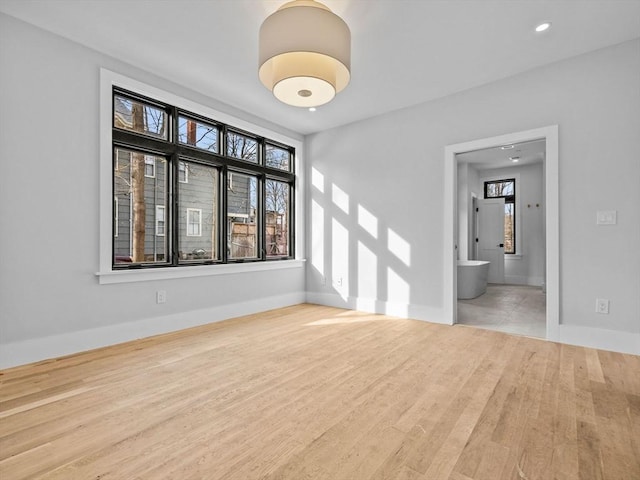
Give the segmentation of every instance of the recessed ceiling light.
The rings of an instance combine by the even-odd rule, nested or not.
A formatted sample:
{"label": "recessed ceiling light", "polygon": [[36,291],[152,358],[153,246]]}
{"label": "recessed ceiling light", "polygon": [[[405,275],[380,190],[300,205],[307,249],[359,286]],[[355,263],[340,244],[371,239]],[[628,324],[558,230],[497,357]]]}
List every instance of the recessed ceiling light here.
{"label": "recessed ceiling light", "polygon": [[311,112],[315,112],[316,110],[316,108],[314,107],[310,107],[309,110]]}
{"label": "recessed ceiling light", "polygon": [[517,163],[519,161],[520,157],[516,156],[512,157],[509,157],[509,158],[512,162]]}
{"label": "recessed ceiling light", "polygon": [[535,31],[539,33],[547,30],[550,28],[551,24],[550,22],[546,22],[539,24],[535,29]]}
{"label": "recessed ceiling light", "polygon": [[514,147],[514,145],[503,145],[505,146],[501,146],[500,149],[504,150],[513,149]]}

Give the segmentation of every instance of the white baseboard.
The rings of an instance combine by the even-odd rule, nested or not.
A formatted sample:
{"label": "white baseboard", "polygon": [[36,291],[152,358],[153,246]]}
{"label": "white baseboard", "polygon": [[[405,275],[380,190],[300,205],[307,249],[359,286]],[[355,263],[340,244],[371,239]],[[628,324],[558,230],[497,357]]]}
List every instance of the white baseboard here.
{"label": "white baseboard", "polygon": [[[420,305],[391,303],[373,299],[363,299],[352,297],[344,298],[337,294],[310,292],[298,292],[285,295],[264,298],[240,303],[140,320],[51,336],[4,344],[0,344],[0,369],[22,365],[161,334],[269,310],[306,302],[349,309],[451,325],[450,319],[445,318],[442,310]],[[640,355],[640,333],[636,333],[569,325],[560,325],[548,333],[549,340],[563,343],[631,354]]]}
{"label": "white baseboard", "polygon": [[589,327],[562,324],[548,332],[549,340],[568,344],[637,355],[640,355],[640,333],[627,332]]}
{"label": "white baseboard", "polygon": [[[416,305],[406,305],[389,303],[373,299],[362,299],[351,297],[343,297],[337,294],[312,292],[307,292],[307,302],[317,304],[373,313],[384,314],[405,318],[409,318],[443,324],[451,325],[450,319],[444,318],[442,310]],[[548,332],[548,340],[574,345],[631,354],[640,355],[640,333],[635,333],[568,325],[560,325]]]}
{"label": "white baseboard", "polygon": [[362,311],[364,312],[382,314],[404,318],[408,318],[436,323],[451,325],[450,319],[446,319],[443,310],[421,305],[387,302],[375,299],[371,299],[354,297],[346,297],[333,293],[307,292],[307,302],[310,303]]}
{"label": "white baseboard", "polygon": [[220,321],[236,317],[297,304],[305,302],[305,292],[289,294],[252,300],[239,303],[145,319],[132,322],[122,323],[91,329],[4,344],[0,344],[0,369],[8,368],[112,345]]}

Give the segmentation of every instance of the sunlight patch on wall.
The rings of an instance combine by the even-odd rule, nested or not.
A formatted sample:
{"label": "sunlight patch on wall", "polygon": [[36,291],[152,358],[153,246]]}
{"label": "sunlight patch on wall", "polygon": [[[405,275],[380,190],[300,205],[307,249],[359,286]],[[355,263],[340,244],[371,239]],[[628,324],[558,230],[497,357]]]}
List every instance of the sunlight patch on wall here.
{"label": "sunlight patch on wall", "polygon": [[311,210],[311,228],[312,232],[311,236],[312,240],[311,248],[312,266],[322,275],[324,275],[324,208],[316,201],[312,199]]}
{"label": "sunlight patch on wall", "polygon": [[374,238],[377,239],[378,237],[378,219],[371,213],[365,208],[361,205],[358,205],[358,224],[368,233]]}
{"label": "sunlight patch on wall", "polygon": [[411,248],[410,244],[399,235],[390,228],[388,230],[388,250],[392,253],[407,266],[410,266],[411,258]]}
{"label": "sunlight patch on wall", "polygon": [[349,252],[349,231],[337,220],[333,218],[332,223],[332,286],[345,300],[349,291],[348,284]]}
{"label": "sunlight patch on wall", "polygon": [[377,299],[377,257],[373,251],[372,251],[360,241],[358,241],[358,250],[357,248],[358,262],[357,284],[358,294],[357,292],[358,298]]}
{"label": "sunlight patch on wall", "polygon": [[317,170],[317,169],[312,167],[311,176],[312,185],[316,188],[319,192],[324,193],[324,175]]}
{"label": "sunlight patch on wall", "polygon": [[332,199],[333,203],[345,213],[349,215],[349,195],[341,189],[336,185],[332,183]]}
{"label": "sunlight patch on wall", "polygon": [[410,287],[407,281],[406,281],[391,268],[387,268],[387,283],[388,295],[387,302],[388,308],[386,313],[401,316],[408,314],[408,306],[410,302]]}

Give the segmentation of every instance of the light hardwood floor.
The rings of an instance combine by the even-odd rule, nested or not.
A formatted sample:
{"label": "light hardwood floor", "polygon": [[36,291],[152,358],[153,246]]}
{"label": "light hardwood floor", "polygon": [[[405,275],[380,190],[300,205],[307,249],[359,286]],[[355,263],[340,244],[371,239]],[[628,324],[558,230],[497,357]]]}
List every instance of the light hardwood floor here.
{"label": "light hardwood floor", "polygon": [[459,325],[452,327],[310,305],[299,305],[0,372],[0,478],[4,480],[33,479],[95,480],[164,479],[316,479],[543,480],[640,479],[640,357],[564,345]]}

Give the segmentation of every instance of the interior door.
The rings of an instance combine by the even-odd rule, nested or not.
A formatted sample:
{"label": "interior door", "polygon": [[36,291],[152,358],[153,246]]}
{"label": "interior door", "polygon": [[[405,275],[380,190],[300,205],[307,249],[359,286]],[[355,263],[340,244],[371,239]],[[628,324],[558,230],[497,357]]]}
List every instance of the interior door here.
{"label": "interior door", "polygon": [[491,262],[489,268],[488,283],[504,283],[504,229],[505,205],[504,198],[496,198],[494,199],[478,199],[477,206],[478,204],[478,236],[477,240],[478,246],[478,260],[483,260]]}

